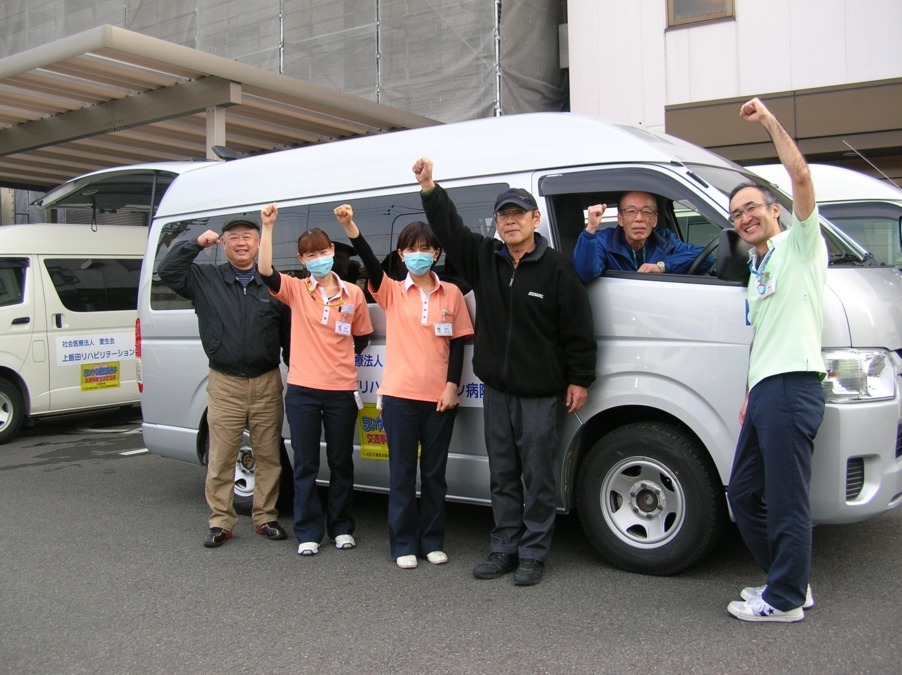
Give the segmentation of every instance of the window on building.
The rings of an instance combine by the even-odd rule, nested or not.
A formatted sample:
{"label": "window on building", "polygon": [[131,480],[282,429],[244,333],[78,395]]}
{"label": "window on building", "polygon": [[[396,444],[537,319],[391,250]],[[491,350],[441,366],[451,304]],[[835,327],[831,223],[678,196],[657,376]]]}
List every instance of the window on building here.
{"label": "window on building", "polygon": [[734,0],[667,0],[668,12],[668,26],[672,27],[703,22],[717,19],[730,18],[735,16]]}

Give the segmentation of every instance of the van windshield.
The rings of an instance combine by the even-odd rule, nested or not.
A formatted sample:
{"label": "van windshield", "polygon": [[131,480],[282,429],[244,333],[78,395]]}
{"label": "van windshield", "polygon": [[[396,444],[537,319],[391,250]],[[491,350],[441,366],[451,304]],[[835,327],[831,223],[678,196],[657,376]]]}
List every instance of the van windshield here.
{"label": "van windshield", "polygon": [[[863,266],[875,266],[880,265],[869,252],[821,215],[821,226],[828,248],[830,266],[846,265]],[[744,183],[767,183],[759,176],[752,173],[728,168],[705,165],[687,164],[687,168],[698,178],[724,194],[724,205],[728,206],[726,201],[731,191],[737,186]],[[781,225],[785,229],[791,225],[791,197],[776,187],[770,186],[782,208],[780,218]]]}

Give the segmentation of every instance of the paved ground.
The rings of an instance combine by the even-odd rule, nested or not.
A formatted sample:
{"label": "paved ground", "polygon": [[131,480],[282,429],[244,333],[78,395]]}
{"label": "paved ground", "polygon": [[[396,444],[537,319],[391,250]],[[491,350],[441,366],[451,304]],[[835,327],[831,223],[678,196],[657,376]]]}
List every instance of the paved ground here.
{"label": "paved ground", "polygon": [[813,584],[818,605],[800,625],[747,625],[729,617],[724,608],[743,585],[761,580],[732,526],[712,558],[674,578],[656,578],[620,572],[602,563],[583,539],[576,516],[561,516],[545,580],[534,588],[514,588],[509,577],[493,581],[474,580],[469,570],[485,553],[491,513],[483,507],[449,505],[448,565],[403,571],[388,556],[384,495],[357,495],[358,549],[342,552],[326,545],[315,558],[298,558],[294,541],[270,542],[255,534],[249,520],[242,517],[233,540],[215,551],[200,546],[206,526],[202,468],[142,453],[122,455],[143,447],[136,411],[45,422],[0,449],[0,606],[0,673],[286,672],[309,671],[388,673],[667,673],[722,672],[899,673],[902,651],[898,636],[902,547],[902,509],[860,525],[816,528]]}

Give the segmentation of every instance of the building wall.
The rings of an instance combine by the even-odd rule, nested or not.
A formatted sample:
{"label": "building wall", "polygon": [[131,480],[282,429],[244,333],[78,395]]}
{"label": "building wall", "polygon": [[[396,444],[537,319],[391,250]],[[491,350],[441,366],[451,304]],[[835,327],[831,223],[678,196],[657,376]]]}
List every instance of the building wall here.
{"label": "building wall", "polygon": [[735,0],[736,19],[668,29],[666,0],[568,0],[571,110],[664,131],[665,106],[902,77],[902,3],[898,0]]}

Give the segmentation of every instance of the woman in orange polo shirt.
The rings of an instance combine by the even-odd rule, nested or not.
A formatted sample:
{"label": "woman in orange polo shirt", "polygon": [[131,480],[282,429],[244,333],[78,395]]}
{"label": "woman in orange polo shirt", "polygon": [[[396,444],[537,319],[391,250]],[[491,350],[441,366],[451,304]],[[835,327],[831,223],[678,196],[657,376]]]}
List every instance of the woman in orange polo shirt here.
{"label": "woman in orange polo shirt", "polygon": [[[272,234],[278,211],[276,204],[270,204],[261,211],[262,228],[257,268],[273,295],[291,308],[291,351],[285,407],[291,433],[294,462],[294,532],[299,543],[298,555],[315,555],[325,534],[333,539],[338,550],[355,547],[353,535],[355,524],[352,513],[354,474],[352,453],[359,398],[355,355],[364,349],[373,330],[363,292],[358,286],[341,281],[332,270],[334,246],[325,232],[317,228],[303,232],[298,239],[298,258],[310,272],[310,278],[300,279],[281,274],[272,266]],[[319,471],[321,433],[325,438],[327,459],[330,471],[329,497],[325,515],[316,488],[316,479]]]}
{"label": "woman in orange polo shirt", "polygon": [[[404,227],[398,237],[397,250],[409,273],[404,280],[393,280],[385,275],[379,262],[353,220],[353,210],[348,204],[335,208],[335,215],[367,269],[371,294],[386,314],[386,360],[379,392],[382,400],[382,417],[389,449],[390,485],[388,515],[391,555],[402,569],[416,568],[418,556],[425,556],[430,563],[441,564],[448,560],[444,547],[446,481],[445,476],[449,446],[459,401],[457,393],[463,364],[463,340],[473,334],[473,326],[461,292],[455,285],[440,281],[431,269],[441,252],[437,239],[425,222],[412,222]],[[420,449],[421,498],[417,510],[416,489],[418,445]]]}

